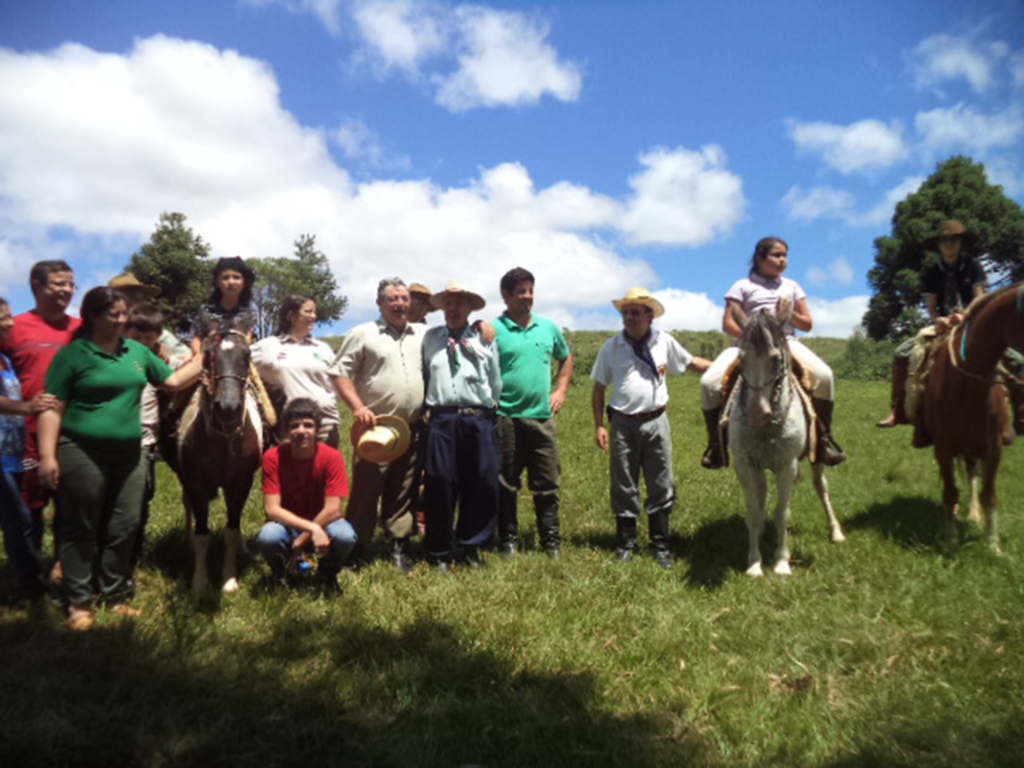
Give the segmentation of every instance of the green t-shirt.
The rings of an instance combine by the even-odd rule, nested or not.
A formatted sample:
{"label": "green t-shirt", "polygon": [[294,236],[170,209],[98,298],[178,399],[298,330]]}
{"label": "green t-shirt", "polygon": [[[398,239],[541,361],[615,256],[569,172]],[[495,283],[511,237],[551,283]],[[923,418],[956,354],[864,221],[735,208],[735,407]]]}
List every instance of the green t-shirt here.
{"label": "green t-shirt", "polygon": [[48,372],[46,390],[67,404],[61,432],[78,441],[109,444],[119,441],[138,443],[141,439],[140,398],[146,383],[161,385],[174,371],[148,348],[132,340],[124,339],[118,351],[113,354],[107,353],[87,338],[79,338],[60,350],[54,358]]}
{"label": "green t-shirt", "polygon": [[501,415],[516,418],[549,418],[553,415],[550,406],[552,360],[564,361],[570,353],[568,344],[560,328],[552,321],[534,315],[530,324],[525,329],[504,314],[495,322],[502,380],[502,390],[498,411]]}

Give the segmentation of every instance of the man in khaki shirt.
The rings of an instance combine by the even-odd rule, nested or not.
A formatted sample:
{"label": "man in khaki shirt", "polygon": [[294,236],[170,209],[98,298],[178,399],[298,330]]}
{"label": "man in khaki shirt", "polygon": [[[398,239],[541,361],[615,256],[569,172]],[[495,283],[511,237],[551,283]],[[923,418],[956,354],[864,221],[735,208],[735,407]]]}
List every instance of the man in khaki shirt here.
{"label": "man in khaki shirt", "polygon": [[379,508],[392,559],[398,569],[407,574],[411,566],[408,556],[408,542],[415,529],[413,510],[417,485],[416,478],[420,448],[420,432],[418,425],[424,401],[424,384],[422,368],[422,343],[424,326],[408,322],[410,293],[400,278],[388,278],[379,282],[377,303],[382,314],[377,320],[357,326],[345,338],[331,370],[339,396],[351,408],[356,425],[367,428],[374,426],[378,416],[397,416],[407,421],[412,429],[410,449],[389,464],[381,465],[356,457],[353,466],[351,495],[346,518],[355,529],[362,551],[373,540]]}

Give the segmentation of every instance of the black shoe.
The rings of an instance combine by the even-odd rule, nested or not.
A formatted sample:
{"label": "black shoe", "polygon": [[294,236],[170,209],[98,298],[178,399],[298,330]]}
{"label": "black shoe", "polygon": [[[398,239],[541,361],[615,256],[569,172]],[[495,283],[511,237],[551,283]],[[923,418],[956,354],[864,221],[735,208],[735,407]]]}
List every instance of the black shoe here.
{"label": "black shoe", "polygon": [[331,598],[343,596],[344,591],[339,584],[337,575],[321,575],[317,577],[316,589],[321,596]]}
{"label": "black shoe", "polygon": [[498,544],[497,551],[500,557],[505,560],[512,560],[516,558],[518,553],[518,545],[516,540],[507,540],[501,542]]}
{"label": "black shoe", "polygon": [[557,562],[561,559],[560,549],[557,545],[553,546],[549,546],[544,547],[544,552],[547,557],[552,561]]}
{"label": "black shoe", "polygon": [[436,572],[447,575],[451,573],[452,569],[452,564],[450,560],[446,559],[438,559],[431,562],[432,567]]}
{"label": "black shoe", "polygon": [[469,568],[477,569],[485,567],[485,563],[481,554],[479,547],[475,546],[463,546],[463,560]]}
{"label": "black shoe", "polygon": [[670,552],[665,550],[656,549],[652,551],[653,557],[660,566],[667,570],[671,570],[675,568],[675,563]]}

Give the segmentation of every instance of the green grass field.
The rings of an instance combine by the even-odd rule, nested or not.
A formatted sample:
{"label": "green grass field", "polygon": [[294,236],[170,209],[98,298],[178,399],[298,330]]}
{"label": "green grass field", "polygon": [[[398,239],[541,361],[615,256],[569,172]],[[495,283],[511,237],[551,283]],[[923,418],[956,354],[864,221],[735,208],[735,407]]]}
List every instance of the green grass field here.
{"label": "green grass field", "polygon": [[[910,431],[874,429],[888,402],[887,383],[840,381],[836,433],[852,460],[829,473],[834,503],[849,540],[829,544],[825,518],[807,477],[794,498],[794,576],[744,577],[746,538],[741,491],[732,470],[711,473],[698,467],[704,442],[697,376],[673,378],[671,407],[679,499],[672,519],[677,570],[664,572],[647,555],[621,566],[614,561],[614,527],[608,504],[607,458],[593,446],[587,377],[579,376],[562,417],[564,559],[556,565],[532,548],[513,563],[490,557],[487,569],[441,575],[421,565],[405,578],[383,562],[342,577],[346,595],[330,601],[306,592],[267,592],[261,564],[249,561],[242,592],[215,602],[194,601],[184,581],[191,564],[176,482],[163,466],[136,598],[145,614],[135,621],[103,613],[94,632],[73,636],[56,616],[31,621],[22,609],[0,608],[0,766],[198,766],[215,765],[496,766],[1018,766],[1024,753],[1024,668],[1017,655],[1024,646],[1024,464],[1020,444],[1007,450],[1000,477],[1003,556],[990,554],[977,527],[969,525],[959,546],[946,546],[941,535],[938,479],[931,453],[910,448]],[[250,540],[263,522],[259,494],[254,492],[243,525]],[[528,542],[533,540],[532,505],[524,499],[520,515]]]}

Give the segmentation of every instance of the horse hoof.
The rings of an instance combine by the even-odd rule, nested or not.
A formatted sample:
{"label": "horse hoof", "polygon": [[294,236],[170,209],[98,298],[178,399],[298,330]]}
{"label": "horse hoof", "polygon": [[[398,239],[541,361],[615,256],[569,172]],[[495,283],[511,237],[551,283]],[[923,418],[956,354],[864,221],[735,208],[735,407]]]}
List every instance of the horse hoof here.
{"label": "horse hoof", "polygon": [[746,576],[757,577],[761,577],[763,573],[762,567],[760,563],[756,563],[748,567],[746,571]]}
{"label": "horse hoof", "polygon": [[841,530],[834,530],[831,535],[831,541],[834,543],[840,543],[846,541],[846,538],[844,534]]}
{"label": "horse hoof", "polygon": [[232,593],[236,592],[240,590],[240,584],[236,578],[232,577],[225,581],[222,587],[222,592],[227,593]]}
{"label": "horse hoof", "polygon": [[785,561],[780,561],[775,565],[774,570],[775,574],[782,576],[788,576],[792,575],[792,571],[789,562]]}

